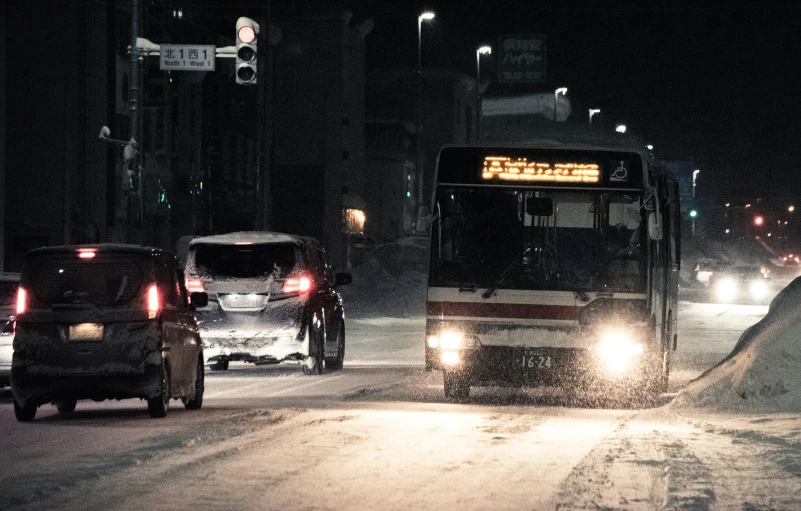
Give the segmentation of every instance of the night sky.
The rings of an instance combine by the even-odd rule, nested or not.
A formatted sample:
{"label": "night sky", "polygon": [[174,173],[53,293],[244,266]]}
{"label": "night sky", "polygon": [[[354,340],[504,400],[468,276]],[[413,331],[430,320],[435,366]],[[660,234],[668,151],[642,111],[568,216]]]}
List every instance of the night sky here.
{"label": "night sky", "polygon": [[655,154],[661,160],[693,160],[701,171],[698,184],[699,196],[729,198],[740,196],[801,196],[799,161],[801,157],[801,5],[750,6],[744,3],[722,7],[655,7],[643,2],[599,8],[600,1],[577,7],[575,2],[478,1],[374,2],[358,0],[341,4],[353,8],[358,17],[374,16],[376,26],[367,39],[368,65],[370,69],[417,64],[417,15],[427,9],[436,12],[436,20],[423,26],[423,65],[451,66],[475,76],[475,49],[482,44],[493,44],[493,60],[482,61],[482,76],[494,74],[497,38],[501,34],[546,34],[548,82],[529,86],[490,85],[488,96],[527,92],[551,92],[557,87],[566,86],[574,109],[568,122],[586,122],[588,108],[602,108],[602,123],[611,130],[617,122],[627,124],[629,131],[655,146]]}

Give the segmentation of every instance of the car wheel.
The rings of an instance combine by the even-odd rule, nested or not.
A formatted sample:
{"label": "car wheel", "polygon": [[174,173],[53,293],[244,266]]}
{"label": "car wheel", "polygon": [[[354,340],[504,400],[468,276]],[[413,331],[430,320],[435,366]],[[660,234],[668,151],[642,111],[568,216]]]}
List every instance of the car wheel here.
{"label": "car wheel", "polygon": [[193,398],[184,403],[186,409],[192,410],[196,410],[202,407],[204,391],[204,366],[202,354],[198,359],[198,364],[195,385],[195,392]]}
{"label": "car wheel", "polygon": [[325,360],[325,366],[326,370],[341,370],[344,364],[345,346],[345,331],[344,324],[340,323],[339,330],[337,337],[337,354],[335,358]]}
{"label": "car wheel", "polygon": [[306,375],[321,375],[323,371],[324,349],[323,350],[324,340],[324,331],[321,327],[314,336],[314,346],[310,348],[310,355],[304,363],[303,366],[303,373]]}
{"label": "car wheel", "polygon": [[171,395],[170,388],[170,372],[166,361],[162,363],[161,385],[160,394],[153,398],[147,399],[149,415],[153,418],[163,418],[168,414]]}
{"label": "car wheel", "polygon": [[20,406],[16,399],[14,399],[14,409],[15,415],[18,421],[23,422],[28,422],[33,421],[37,412],[38,407],[34,402],[28,401],[25,406]]}
{"label": "car wheel", "polygon": [[225,360],[223,361],[219,361],[216,363],[211,365],[210,368],[213,371],[223,371],[228,370],[229,366],[229,360]]}
{"label": "car wheel", "polygon": [[444,371],[443,374],[445,396],[450,399],[460,400],[464,400],[469,397],[470,387],[469,381],[467,376],[456,371]]}
{"label": "car wheel", "polygon": [[59,413],[71,413],[75,411],[77,403],[77,400],[73,399],[68,399],[64,400],[60,400],[55,403],[57,409]]}

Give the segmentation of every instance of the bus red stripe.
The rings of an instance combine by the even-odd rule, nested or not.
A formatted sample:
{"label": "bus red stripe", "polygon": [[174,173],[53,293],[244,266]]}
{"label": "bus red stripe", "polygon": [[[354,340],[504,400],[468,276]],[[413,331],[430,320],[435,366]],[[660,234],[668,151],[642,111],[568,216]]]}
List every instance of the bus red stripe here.
{"label": "bus red stripe", "polygon": [[533,319],[578,320],[581,307],[556,305],[477,303],[471,302],[429,302],[427,304],[427,314],[441,316],[478,317],[507,318]]}

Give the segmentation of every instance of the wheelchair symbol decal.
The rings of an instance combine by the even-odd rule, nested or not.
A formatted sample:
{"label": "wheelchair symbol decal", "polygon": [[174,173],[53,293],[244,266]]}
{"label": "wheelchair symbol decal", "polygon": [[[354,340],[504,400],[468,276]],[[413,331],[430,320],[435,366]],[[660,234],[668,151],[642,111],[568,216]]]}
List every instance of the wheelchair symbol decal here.
{"label": "wheelchair symbol decal", "polygon": [[610,182],[623,182],[628,181],[629,174],[628,167],[628,162],[621,160],[614,160],[610,166],[614,169],[610,177]]}

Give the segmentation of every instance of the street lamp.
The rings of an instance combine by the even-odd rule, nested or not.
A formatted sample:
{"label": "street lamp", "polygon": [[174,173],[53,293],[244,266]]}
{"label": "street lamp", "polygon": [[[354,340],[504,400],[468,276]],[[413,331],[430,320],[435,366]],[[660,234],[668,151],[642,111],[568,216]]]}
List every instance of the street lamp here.
{"label": "street lamp", "polygon": [[491,47],[486,45],[485,45],[478,48],[476,52],[477,90],[476,122],[476,139],[479,143],[481,139],[481,96],[480,73],[480,55],[484,54],[491,55]]}
{"label": "street lamp", "polygon": [[600,113],[602,111],[599,109],[589,109],[589,123],[591,126],[592,122],[593,115]]}
{"label": "street lamp", "polygon": [[557,120],[557,99],[559,94],[566,95],[567,91],[568,91],[567,87],[559,87],[561,88],[557,88],[554,92],[554,115],[553,119],[555,123]]}
{"label": "street lamp", "polygon": [[418,16],[418,55],[417,78],[417,144],[418,186],[418,193],[417,202],[418,206],[423,205],[423,187],[424,175],[422,145],[422,81],[421,32],[422,22],[434,19],[435,15],[433,12],[427,11]]}
{"label": "street lamp", "polygon": [[619,133],[625,133],[627,129],[626,125],[624,124],[617,124],[615,130]]}

